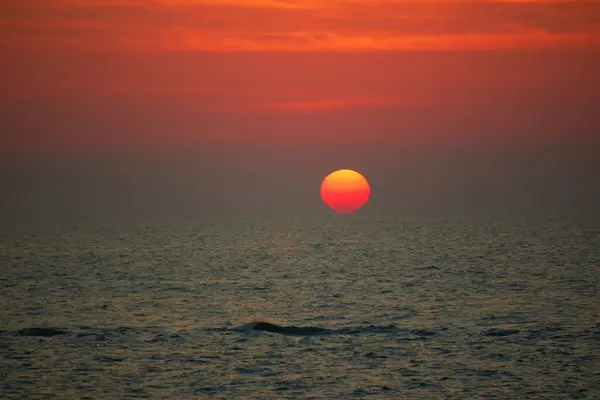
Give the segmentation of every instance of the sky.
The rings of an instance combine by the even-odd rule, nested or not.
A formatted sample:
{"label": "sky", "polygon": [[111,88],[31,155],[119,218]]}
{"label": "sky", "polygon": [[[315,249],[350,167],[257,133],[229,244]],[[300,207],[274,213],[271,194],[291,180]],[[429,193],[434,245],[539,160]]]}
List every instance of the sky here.
{"label": "sky", "polygon": [[322,179],[333,170],[347,168],[361,172],[371,183],[371,199],[361,213],[368,215],[403,215],[523,213],[598,213],[600,206],[600,118],[600,0],[50,0],[0,1],[0,220],[240,216],[253,215],[329,215],[318,194]]}

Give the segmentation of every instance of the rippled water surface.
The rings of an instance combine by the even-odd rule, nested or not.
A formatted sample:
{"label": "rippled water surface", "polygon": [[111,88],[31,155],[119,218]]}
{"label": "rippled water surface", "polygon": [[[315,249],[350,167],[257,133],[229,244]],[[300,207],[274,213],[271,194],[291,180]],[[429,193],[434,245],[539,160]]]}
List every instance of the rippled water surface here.
{"label": "rippled water surface", "polygon": [[[235,398],[275,399],[294,398],[391,398],[404,399],[478,398],[600,399],[600,221],[591,219],[426,221],[349,216],[319,219],[239,220],[151,225],[92,225],[0,230],[0,397],[8,399]],[[252,329],[254,320],[285,326],[326,328],[292,335]]]}

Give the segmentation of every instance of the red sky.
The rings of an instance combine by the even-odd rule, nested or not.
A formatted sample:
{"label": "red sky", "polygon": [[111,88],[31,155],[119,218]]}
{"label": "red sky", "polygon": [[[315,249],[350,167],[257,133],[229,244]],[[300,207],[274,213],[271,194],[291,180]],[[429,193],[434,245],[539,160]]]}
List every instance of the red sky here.
{"label": "red sky", "polygon": [[598,1],[592,0],[365,0],[54,0],[23,0],[16,2],[3,2],[2,11],[3,43],[9,46],[79,50],[168,51],[176,50],[191,51],[339,51],[428,49],[587,48],[598,48],[600,37]]}
{"label": "red sky", "polygon": [[323,139],[366,141],[438,140],[442,137],[483,136],[487,138],[521,136],[591,135],[599,130],[595,113],[590,108],[600,100],[600,1],[561,0],[497,1],[477,0],[287,0],[22,0],[0,4],[0,46],[4,108],[11,110],[2,120],[5,133],[1,144],[19,149],[161,143],[212,143],[224,140],[302,142],[314,134]]}
{"label": "red sky", "polygon": [[168,152],[182,150],[247,152],[253,149],[324,150],[339,149],[336,158],[314,160],[325,168],[351,168],[352,155],[364,148],[365,157],[375,159],[371,165],[361,158],[360,165],[379,171],[374,149],[438,148],[445,146],[520,146],[553,143],[590,143],[600,136],[600,0],[397,0],[21,0],[0,2],[0,154],[21,163],[36,154],[103,154],[109,151],[137,151]]}

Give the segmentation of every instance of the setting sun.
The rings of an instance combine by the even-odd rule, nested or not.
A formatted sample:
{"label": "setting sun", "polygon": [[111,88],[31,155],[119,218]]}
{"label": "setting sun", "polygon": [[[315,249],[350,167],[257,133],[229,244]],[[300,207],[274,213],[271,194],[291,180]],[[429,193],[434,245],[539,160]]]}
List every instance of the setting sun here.
{"label": "setting sun", "polygon": [[352,214],[366,204],[369,198],[370,192],[370,187],[365,177],[356,171],[345,169],[331,172],[322,182],[320,192],[322,200],[332,209],[338,214]]}

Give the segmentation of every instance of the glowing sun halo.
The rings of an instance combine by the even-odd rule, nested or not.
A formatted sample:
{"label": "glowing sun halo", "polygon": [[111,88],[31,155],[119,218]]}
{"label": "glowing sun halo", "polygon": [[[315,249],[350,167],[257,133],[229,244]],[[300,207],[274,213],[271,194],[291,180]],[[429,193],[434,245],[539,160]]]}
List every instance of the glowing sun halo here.
{"label": "glowing sun halo", "polygon": [[346,169],[334,171],[323,180],[320,190],[321,197],[325,204],[326,204],[338,214],[352,214],[366,204],[369,198],[370,192],[370,187],[365,177],[356,171]]}

